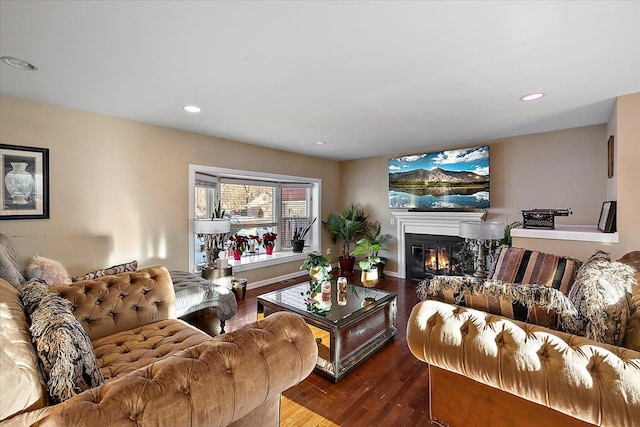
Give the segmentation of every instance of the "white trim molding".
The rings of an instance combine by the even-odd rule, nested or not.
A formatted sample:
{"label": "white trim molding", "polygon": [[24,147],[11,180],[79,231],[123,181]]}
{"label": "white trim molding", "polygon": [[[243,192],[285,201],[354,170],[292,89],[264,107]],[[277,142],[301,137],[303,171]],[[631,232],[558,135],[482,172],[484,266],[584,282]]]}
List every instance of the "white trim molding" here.
{"label": "white trim molding", "polygon": [[487,213],[483,211],[461,212],[419,212],[398,211],[390,213],[394,216],[397,225],[398,255],[398,278],[406,278],[405,265],[406,265],[405,242],[405,233],[420,234],[430,234],[437,235],[458,236],[459,228],[458,223],[462,221],[482,221]]}

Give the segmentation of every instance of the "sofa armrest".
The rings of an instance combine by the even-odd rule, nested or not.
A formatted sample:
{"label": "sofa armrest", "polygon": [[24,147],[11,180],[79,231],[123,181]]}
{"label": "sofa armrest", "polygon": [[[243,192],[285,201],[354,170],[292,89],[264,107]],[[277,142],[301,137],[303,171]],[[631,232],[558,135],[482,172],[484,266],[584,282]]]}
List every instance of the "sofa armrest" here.
{"label": "sofa armrest", "polygon": [[267,401],[279,402],[279,394],[306,378],[314,368],[317,360],[317,346],[311,331],[300,316],[286,312],[279,312],[229,333],[217,337],[111,381],[100,387],[88,390],[62,403],[13,418],[7,425],[30,425],[36,423],[40,426],[102,425],[117,426],[146,425],[169,425],[182,426],[191,425],[224,426],[242,418]]}
{"label": "sofa armrest", "polygon": [[59,285],[51,286],[50,290],[71,301],[73,305],[73,312],[87,332],[88,336],[92,340],[154,322],[167,319],[175,319],[175,296],[172,281],[169,273],[165,267],[159,266],[152,266],[135,271],[106,276],[93,280],[85,280],[66,285]]}
{"label": "sofa armrest", "polygon": [[513,320],[476,310],[459,307],[436,301],[424,301],[414,307],[407,324],[407,343],[415,357],[427,363],[464,376],[595,425],[630,426],[640,418],[640,353],[629,349],[598,343],[588,339]]}

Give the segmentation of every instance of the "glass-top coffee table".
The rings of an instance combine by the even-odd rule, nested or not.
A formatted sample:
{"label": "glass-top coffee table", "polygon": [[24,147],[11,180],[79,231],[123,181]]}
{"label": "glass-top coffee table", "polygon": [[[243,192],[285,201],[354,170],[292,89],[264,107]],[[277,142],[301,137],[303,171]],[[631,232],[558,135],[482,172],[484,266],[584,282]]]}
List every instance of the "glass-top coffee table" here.
{"label": "glass-top coffee table", "polygon": [[290,311],[301,315],[312,330],[319,344],[319,354],[315,370],[337,382],[396,335],[397,327],[397,298],[396,294],[376,289],[348,284],[345,293],[338,293],[334,279],[331,283],[330,297],[323,300],[319,285],[316,291],[311,291],[309,282],[303,283],[258,296],[257,300],[258,312],[267,316],[278,311]]}

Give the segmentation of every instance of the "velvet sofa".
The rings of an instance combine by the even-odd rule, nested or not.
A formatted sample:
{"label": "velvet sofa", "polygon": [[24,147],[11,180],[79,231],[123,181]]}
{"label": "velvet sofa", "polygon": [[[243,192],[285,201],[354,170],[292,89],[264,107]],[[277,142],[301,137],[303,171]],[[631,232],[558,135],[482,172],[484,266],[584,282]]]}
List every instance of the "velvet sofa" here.
{"label": "velvet sofa", "polygon": [[[627,295],[630,308],[624,338],[619,345],[607,344],[577,335],[434,299],[427,299],[414,306],[408,321],[407,332],[408,346],[415,357],[428,364],[429,374],[428,403],[432,422],[446,426],[591,426],[631,427],[640,425],[640,315],[640,285],[631,284],[632,295]],[[634,252],[622,260],[640,270],[640,252]],[[602,274],[597,280],[606,280],[607,274]],[[640,273],[636,272],[634,283],[640,278]]]}
{"label": "velvet sofa", "polygon": [[53,402],[30,334],[30,319],[18,289],[0,278],[0,426],[37,426],[129,426],[133,425],[174,426],[239,426],[278,425],[281,392],[303,380],[313,369],[317,358],[317,346],[310,330],[299,316],[289,313],[280,313],[247,325],[236,331],[212,338],[176,317],[174,290],[169,272],[163,267],[157,266],[101,278],[49,287],[49,292],[70,303],[73,314],[89,337],[104,384],[74,393],[71,397],[58,403]]}

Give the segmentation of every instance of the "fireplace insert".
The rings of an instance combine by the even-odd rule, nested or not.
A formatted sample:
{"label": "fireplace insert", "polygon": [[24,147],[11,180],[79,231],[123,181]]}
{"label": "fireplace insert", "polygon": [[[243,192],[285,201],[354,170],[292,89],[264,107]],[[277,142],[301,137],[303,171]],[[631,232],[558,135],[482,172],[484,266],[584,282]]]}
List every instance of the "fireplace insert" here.
{"label": "fireplace insert", "polygon": [[457,236],[450,236],[423,234],[414,234],[408,233],[405,238],[406,250],[406,278],[413,280],[420,280],[433,277],[435,275],[463,275],[463,268],[460,253],[461,243],[465,240]]}

